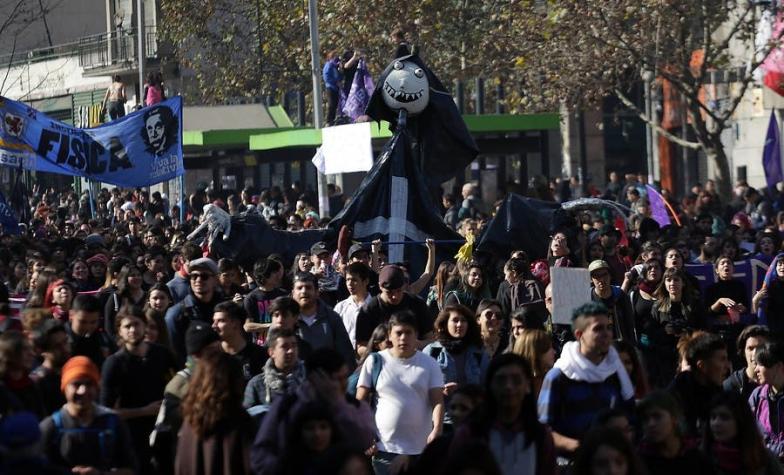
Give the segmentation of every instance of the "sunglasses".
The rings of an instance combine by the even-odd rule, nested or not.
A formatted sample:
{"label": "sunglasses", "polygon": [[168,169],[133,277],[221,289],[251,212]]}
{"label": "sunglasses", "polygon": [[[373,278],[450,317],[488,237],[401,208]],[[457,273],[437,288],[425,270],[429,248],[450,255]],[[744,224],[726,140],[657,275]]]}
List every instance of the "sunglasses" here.
{"label": "sunglasses", "polygon": [[214,275],[210,273],[191,273],[189,276],[191,281],[192,280],[207,280],[211,279]]}

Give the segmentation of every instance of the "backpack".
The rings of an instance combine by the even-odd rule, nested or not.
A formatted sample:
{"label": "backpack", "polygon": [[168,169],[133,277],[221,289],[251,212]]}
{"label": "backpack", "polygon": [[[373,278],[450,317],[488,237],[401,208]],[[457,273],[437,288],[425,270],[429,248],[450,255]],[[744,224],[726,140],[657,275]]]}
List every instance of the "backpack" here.
{"label": "backpack", "polygon": [[113,413],[105,414],[107,426],[102,428],[96,427],[83,427],[65,428],[63,424],[63,410],[62,408],[52,414],[52,419],[55,429],[55,434],[53,442],[57,448],[58,453],[60,449],[60,442],[63,434],[68,433],[80,434],[91,433],[97,434],[98,438],[101,461],[103,465],[109,466],[114,453],[110,444],[117,442],[117,428],[119,416]]}
{"label": "backpack", "polygon": [[[371,359],[371,389],[374,394],[374,398],[371,402],[371,406],[375,407],[376,398],[375,395],[376,391],[375,391],[381,371],[383,367],[383,358],[376,351],[367,356]],[[353,397],[356,397],[357,387],[359,376],[362,368],[361,366],[349,376],[348,383],[347,394]]]}

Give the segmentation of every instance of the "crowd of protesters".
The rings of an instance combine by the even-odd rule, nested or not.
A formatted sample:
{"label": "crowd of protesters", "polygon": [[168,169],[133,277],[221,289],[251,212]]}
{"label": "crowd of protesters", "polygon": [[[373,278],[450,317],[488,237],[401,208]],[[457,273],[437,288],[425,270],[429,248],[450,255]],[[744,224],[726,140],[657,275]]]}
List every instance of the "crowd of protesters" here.
{"label": "crowd of protesters", "polygon": [[[502,257],[476,253],[471,260],[435,262],[436,242],[426,242],[430,258],[424,270],[387,261],[383,242],[353,243],[344,256],[322,241],[301,252],[291,263],[274,254],[246,264],[210,255],[200,243],[187,240],[207,202],[231,213],[258,212],[275,228],[292,231],[321,226],[313,193],[296,186],[235,194],[205,189],[192,193],[184,210],[161,194],[137,190],[102,190],[91,205],[88,193],[35,189],[21,235],[0,235],[0,473],[377,474],[778,474],[784,453],[784,261],[780,253],[784,227],[784,196],[738,183],[733,197],[720,197],[710,181],[678,202],[664,192],[681,224],[662,227],[653,219],[643,178],[613,174],[603,196],[629,207],[632,214],[619,221],[605,209],[579,212],[572,222],[552,231],[547,260],[531,262],[523,249]],[[570,325],[553,321],[552,267],[584,267],[590,272],[591,300],[573,310]],[[464,235],[480,233],[494,210],[480,199],[475,185],[443,196],[444,221]],[[750,257],[774,268],[767,286],[751,289],[734,275],[734,264]],[[539,191],[564,201],[579,195],[579,184],[567,179]],[[714,265],[716,282],[704,288],[687,269],[694,263]],[[331,209],[343,206],[340,189],[331,189]]]}

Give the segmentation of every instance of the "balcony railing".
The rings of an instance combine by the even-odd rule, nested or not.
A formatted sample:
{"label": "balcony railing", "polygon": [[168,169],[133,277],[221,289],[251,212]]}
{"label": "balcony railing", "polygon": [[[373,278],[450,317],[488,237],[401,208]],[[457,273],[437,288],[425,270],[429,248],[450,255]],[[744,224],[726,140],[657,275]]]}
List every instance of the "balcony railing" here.
{"label": "balcony railing", "polygon": [[[129,64],[137,60],[138,40],[136,28],[84,37],[79,40],[79,65],[86,70]],[[149,26],[144,28],[145,40],[145,58],[155,58],[158,54],[158,39],[156,27]]]}

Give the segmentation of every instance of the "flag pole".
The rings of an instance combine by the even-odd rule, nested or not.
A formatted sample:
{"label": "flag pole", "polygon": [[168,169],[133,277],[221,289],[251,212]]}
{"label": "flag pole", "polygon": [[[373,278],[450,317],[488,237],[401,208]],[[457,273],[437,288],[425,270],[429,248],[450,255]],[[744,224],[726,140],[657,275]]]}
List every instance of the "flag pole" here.
{"label": "flag pole", "polygon": [[[308,5],[310,38],[311,52],[311,71],[313,86],[314,116],[314,128],[318,130],[322,125],[322,100],[320,80],[319,36],[318,27],[318,13],[316,0],[309,0]],[[329,202],[327,194],[327,182],[326,175],[317,171],[317,181],[318,195],[320,218],[328,217],[330,212],[329,207]]]}
{"label": "flag pole", "polygon": [[180,199],[180,204],[179,215],[180,224],[181,226],[185,219],[185,206],[186,202],[185,191],[185,178],[184,174],[179,177]]}
{"label": "flag pole", "polygon": [[90,207],[91,217],[94,220],[96,216],[94,200],[93,185],[93,180],[86,178],[87,183],[88,197]]}

